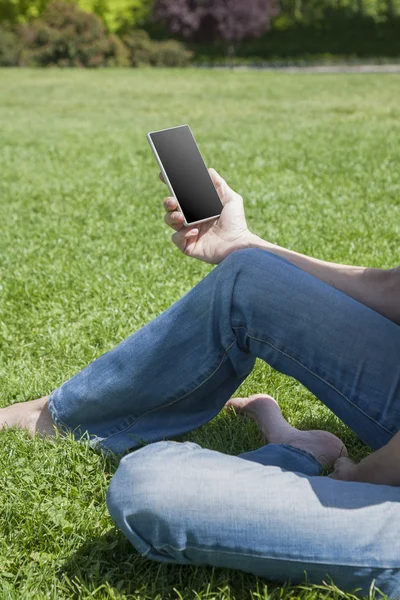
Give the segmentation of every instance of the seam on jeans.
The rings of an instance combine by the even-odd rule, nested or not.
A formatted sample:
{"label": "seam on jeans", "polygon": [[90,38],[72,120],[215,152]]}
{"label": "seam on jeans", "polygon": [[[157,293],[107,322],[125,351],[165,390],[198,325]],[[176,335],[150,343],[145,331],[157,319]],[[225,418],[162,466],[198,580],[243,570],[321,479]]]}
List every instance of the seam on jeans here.
{"label": "seam on jeans", "polygon": [[380,566],[360,563],[337,563],[333,562],[331,563],[324,561],[319,561],[316,559],[305,559],[303,556],[301,559],[284,557],[280,558],[280,557],[265,555],[264,554],[256,555],[252,553],[240,552],[225,550],[220,550],[212,548],[204,548],[200,547],[186,546],[183,548],[176,548],[167,544],[160,547],[151,546],[151,548],[159,552],[169,548],[170,549],[177,552],[183,552],[186,550],[194,550],[198,551],[232,555],[238,555],[246,557],[250,557],[264,559],[268,559],[280,561],[288,561],[297,563],[306,562],[310,564],[315,564],[331,566],[356,567],[387,569],[395,569],[400,572],[400,567],[391,565]]}
{"label": "seam on jeans", "polygon": [[[310,373],[317,378],[330,387],[337,393],[341,396],[356,409],[378,426],[383,430],[393,436],[393,433],[387,429],[372,417],[363,411],[360,407],[355,404],[346,396],[341,392],[332,384],[322,377],[314,372],[299,361],[284,351],[278,348],[272,343],[267,341],[260,338],[257,338],[249,334],[247,334],[248,337],[256,341],[259,341],[268,345],[280,353],[284,355],[299,365]],[[231,326],[235,328],[240,328],[247,329],[247,327],[239,325],[240,326]]]}
{"label": "seam on jeans", "polygon": [[115,432],[104,438],[102,438],[102,443],[106,442],[114,436],[119,435],[123,433],[138,422],[144,417],[151,413],[172,405],[180,401],[184,398],[190,394],[194,392],[208,381],[218,370],[222,364],[230,348],[236,343],[235,339],[225,351],[218,365],[210,374],[207,378],[200,383],[193,389],[187,392],[183,395],[176,399],[170,402],[153,408],[144,413],[134,420],[127,426],[122,429],[122,430]]}
{"label": "seam on jeans", "polygon": [[278,444],[291,450],[292,451],[294,450],[299,453],[303,455],[316,462],[318,466],[322,469],[324,468],[321,462],[310,452],[304,449],[300,448],[297,447],[290,444]]}

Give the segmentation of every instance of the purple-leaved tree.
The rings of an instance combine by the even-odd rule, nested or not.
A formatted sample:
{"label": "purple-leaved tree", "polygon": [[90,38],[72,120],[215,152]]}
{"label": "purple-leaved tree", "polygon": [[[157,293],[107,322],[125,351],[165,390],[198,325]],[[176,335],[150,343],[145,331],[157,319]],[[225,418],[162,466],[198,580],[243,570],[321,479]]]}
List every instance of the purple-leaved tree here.
{"label": "purple-leaved tree", "polygon": [[153,7],[153,19],[165,22],[171,33],[195,42],[209,42],[222,41],[230,58],[234,55],[236,44],[245,39],[258,37],[269,28],[271,20],[279,11],[279,0],[155,0]]}

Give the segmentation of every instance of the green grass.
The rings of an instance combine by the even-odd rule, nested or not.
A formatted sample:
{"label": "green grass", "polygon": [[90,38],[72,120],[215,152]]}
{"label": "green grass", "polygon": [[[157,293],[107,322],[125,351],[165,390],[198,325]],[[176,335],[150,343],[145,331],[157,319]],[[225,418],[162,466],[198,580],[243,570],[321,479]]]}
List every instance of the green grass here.
{"label": "green grass", "polygon": [[[400,188],[400,78],[388,75],[344,75],[274,74],[264,72],[188,70],[49,71],[0,70],[0,406],[43,396],[164,310],[203,278],[214,267],[183,256],[170,240],[172,232],[164,223],[162,200],[167,191],[158,180],[158,170],[144,135],[148,131],[189,122],[208,165],[215,167],[244,198],[248,224],[253,231],[271,242],[329,261],[388,268],[397,265],[400,218],[399,192]],[[93,451],[68,437],[56,443],[39,439],[31,440],[22,431],[8,431],[0,435],[0,599],[34,598],[159,599],[313,599],[351,597],[327,586],[283,586],[231,570],[168,565],[148,561],[137,554],[114,527],[105,507],[105,491],[119,461]],[[290,423],[300,428],[326,428],[342,437],[355,460],[365,456],[370,450],[303,386],[257,359],[256,368],[236,394],[244,395],[265,391],[274,395]],[[254,424],[222,414],[201,429],[181,437],[232,454],[255,448],[262,442]]]}

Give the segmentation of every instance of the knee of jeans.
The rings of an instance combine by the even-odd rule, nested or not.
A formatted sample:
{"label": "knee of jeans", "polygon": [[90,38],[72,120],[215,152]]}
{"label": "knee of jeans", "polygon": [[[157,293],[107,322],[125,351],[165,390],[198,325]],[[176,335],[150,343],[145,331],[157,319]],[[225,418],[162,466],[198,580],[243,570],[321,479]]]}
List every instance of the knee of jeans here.
{"label": "knee of jeans", "polygon": [[230,254],[218,265],[225,270],[229,270],[234,272],[243,267],[246,273],[251,275],[253,268],[255,272],[254,276],[258,277],[260,266],[261,266],[264,273],[270,264],[271,268],[276,268],[278,263],[285,263],[294,266],[286,259],[268,250],[259,248],[245,248],[234,251]]}
{"label": "knee of jeans", "polygon": [[171,483],[173,479],[174,465],[174,459],[183,452],[200,447],[192,442],[181,443],[169,441],[162,441],[150,444],[124,457],[110,483],[106,496],[107,505],[110,515],[115,523],[140,553],[145,556],[152,548],[161,546],[168,533],[170,519],[174,513],[175,497],[174,487]]}
{"label": "knee of jeans", "polygon": [[[220,263],[222,269],[221,274],[223,283],[233,281],[232,287],[227,286],[227,290],[231,289],[234,299],[232,306],[232,317],[237,321],[245,321],[250,306],[257,307],[262,300],[266,308],[268,301],[280,305],[287,295],[287,281],[288,269],[298,269],[294,265],[282,257],[267,250],[256,248],[248,248],[234,251]],[[265,281],[269,282],[267,288],[263,285]],[[266,290],[271,293],[266,297]],[[222,289],[225,294],[225,285]]]}
{"label": "knee of jeans", "polygon": [[254,257],[264,250],[257,248],[243,248],[234,251],[229,254],[220,264],[221,266],[230,267],[243,264],[251,263]]}

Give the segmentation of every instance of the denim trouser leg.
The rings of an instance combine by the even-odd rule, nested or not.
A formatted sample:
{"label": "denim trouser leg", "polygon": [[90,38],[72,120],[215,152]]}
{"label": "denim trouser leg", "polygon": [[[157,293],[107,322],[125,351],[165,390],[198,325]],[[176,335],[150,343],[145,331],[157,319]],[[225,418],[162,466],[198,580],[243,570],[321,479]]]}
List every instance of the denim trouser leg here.
{"label": "denim trouser leg", "polygon": [[293,265],[283,258],[261,249],[247,249],[233,252],[183,297],[112,350],[93,362],[50,395],[49,408],[55,422],[75,431],[77,436],[86,431],[103,447],[118,452],[193,430],[213,418],[253,369],[257,356],[276,369],[295,378],[306,386],[370,446],[376,449],[387,443],[400,426],[400,327],[372,310]]}
{"label": "denim trouser leg", "polygon": [[265,466],[277,466],[282,469],[305,474],[311,476],[320,476],[323,470],[323,465],[318,461],[314,455],[306,450],[297,448],[288,444],[280,444],[270,443],[251,452],[239,453],[239,457],[249,461],[258,463]]}
{"label": "denim trouser leg", "polygon": [[[80,433],[86,431],[103,447],[118,452],[189,431],[212,419],[251,371],[257,357],[304,384],[374,450],[387,443],[400,426],[400,328],[396,324],[268,251],[250,248],[232,253],[181,299],[110,352],[98,359],[51,394],[49,408],[56,422]],[[293,462],[280,450],[280,467],[267,461],[268,447],[254,461],[254,456],[232,457],[193,445],[161,442],[150,444],[123,459],[109,489],[108,500],[111,515],[139,551],[156,560],[198,564],[218,564],[239,568],[274,579],[297,581],[306,569],[310,581],[320,581],[328,571],[340,587],[366,589],[374,576],[380,588],[394,599],[400,592],[400,488],[342,482],[308,473],[304,457],[301,468],[293,465],[295,449],[285,448],[293,453]]]}
{"label": "denim trouser leg", "polygon": [[[115,522],[138,551],[149,559],[163,562],[235,568],[275,581],[289,581],[294,584],[303,582],[307,578],[309,583],[330,583],[330,577],[341,590],[367,595],[372,582],[392,600],[400,599],[400,487],[340,481],[325,477],[308,475],[274,466],[283,450],[279,444],[266,445],[262,458],[263,464],[203,448],[191,442],[160,441],[146,446],[124,457],[111,482],[107,495],[108,508]],[[304,455],[304,460],[297,463],[297,467],[318,471],[318,463],[313,468],[312,459]],[[268,466],[269,453],[272,466]]]}

